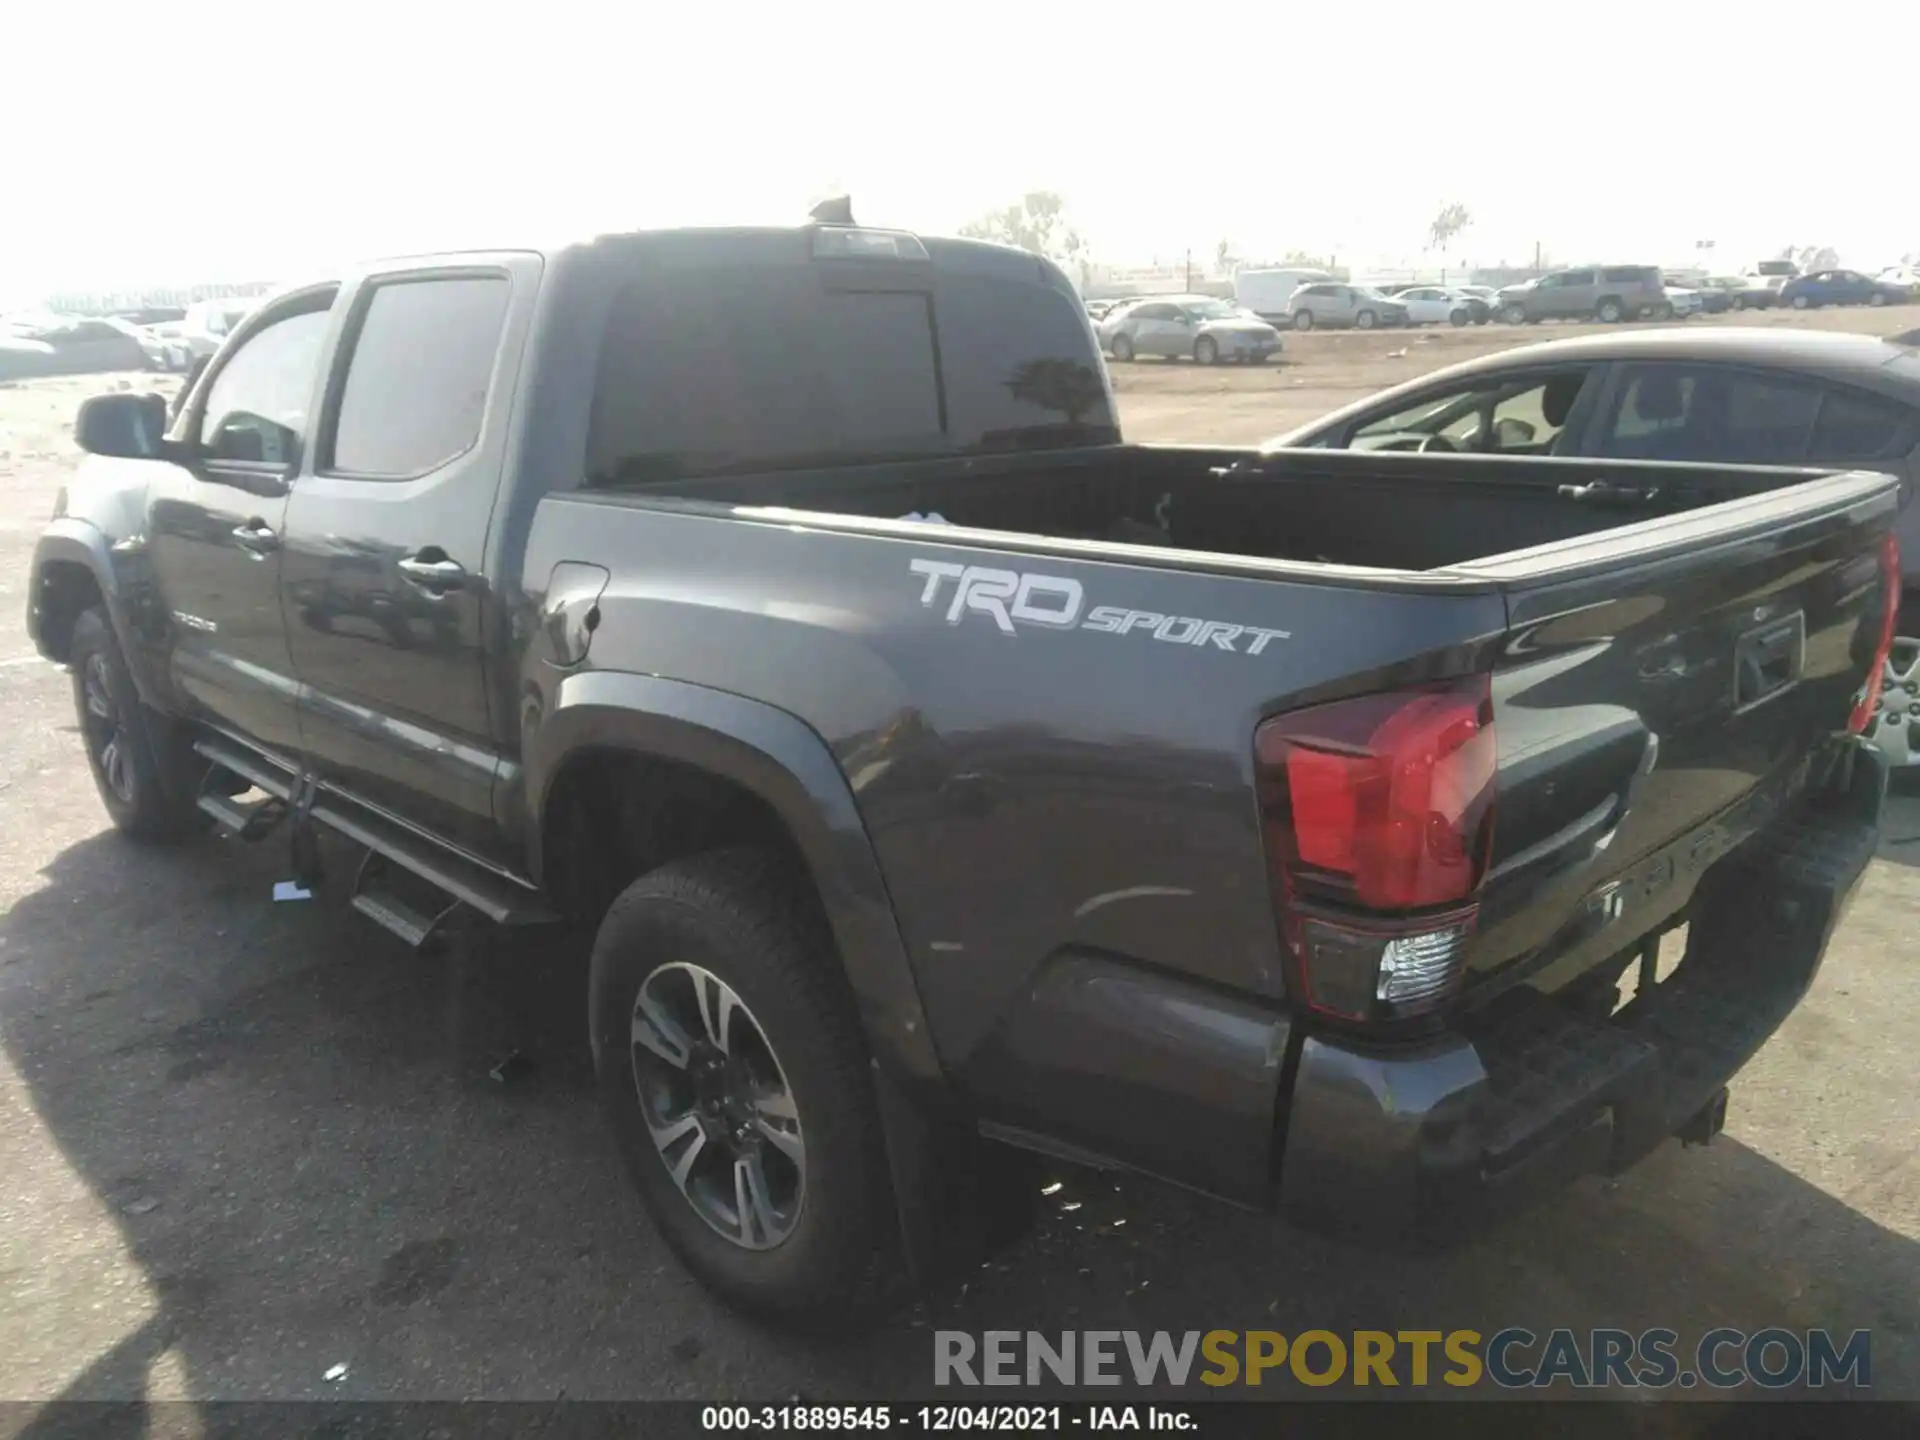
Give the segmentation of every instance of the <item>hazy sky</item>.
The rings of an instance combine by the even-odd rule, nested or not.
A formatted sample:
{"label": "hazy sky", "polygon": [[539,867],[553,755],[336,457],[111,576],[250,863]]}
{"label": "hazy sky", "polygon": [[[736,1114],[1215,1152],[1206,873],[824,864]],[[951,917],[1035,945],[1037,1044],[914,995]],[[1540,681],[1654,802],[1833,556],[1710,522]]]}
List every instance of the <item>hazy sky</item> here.
{"label": "hazy sky", "polygon": [[943,232],[1032,188],[1060,191],[1098,258],[1121,264],[1211,252],[1223,237],[1248,256],[1300,248],[1362,262],[1415,254],[1439,206],[1458,198],[1476,217],[1455,256],[1484,263],[1529,258],[1536,240],[1554,257],[1683,261],[1697,238],[1717,240],[1720,265],[1732,269],[1788,243],[1835,245],[1846,262],[1876,268],[1920,246],[1920,2],[1843,0],[1796,8],[1699,0],[1566,6],[1492,0],[1315,7],[1254,3],[855,3],[428,3],[14,0],[6,8],[0,196],[0,302],[57,288],[290,275],[356,256],[680,222],[794,221],[831,186],[851,190],[859,219]]}

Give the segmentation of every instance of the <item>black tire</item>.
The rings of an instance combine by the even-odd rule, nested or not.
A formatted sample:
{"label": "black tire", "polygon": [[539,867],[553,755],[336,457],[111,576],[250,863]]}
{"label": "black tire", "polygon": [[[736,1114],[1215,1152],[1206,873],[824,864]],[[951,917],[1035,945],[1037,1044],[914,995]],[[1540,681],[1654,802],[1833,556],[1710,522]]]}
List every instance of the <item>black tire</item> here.
{"label": "black tire", "polygon": [[1369,330],[1375,327],[1378,322],[1375,312],[1369,309],[1362,309],[1355,316],[1355,326],[1359,329]]}
{"label": "black tire", "polygon": [[1525,323],[1528,317],[1524,308],[1517,304],[1509,304],[1501,310],[1500,317],[1504,323],[1515,325]]}
{"label": "black tire", "polygon": [[1125,334],[1118,334],[1113,339],[1110,346],[1110,351],[1114,360],[1123,363],[1130,363],[1134,357],[1134,348],[1130,339]]}
{"label": "black tire", "polygon": [[[862,1031],[829,934],[802,886],[777,856],[761,850],[724,850],[676,861],[634,881],[611,906],[597,934],[591,959],[589,1024],[601,1103],[632,1177],[657,1227],[690,1271],[733,1306],[767,1318],[867,1319],[891,1297],[898,1269],[890,1180]],[[785,1081],[804,1141],[803,1183],[790,1229],[770,1248],[750,1249],[715,1228],[674,1181],[642,1111],[633,1027],[636,1005],[648,977],[675,964],[697,965],[735,991]]]}
{"label": "black tire", "polygon": [[1293,325],[1297,330],[1304,331],[1311,330],[1314,326],[1314,317],[1312,312],[1306,309],[1302,309],[1295,312],[1293,319]]}
{"label": "black tire", "polygon": [[116,828],[132,839],[154,843],[174,841],[204,829],[208,820],[196,807],[199,781],[207,766],[195,756],[185,729],[143,705],[106,613],[96,607],[84,611],[75,622],[69,653],[77,720],[90,767],[103,804]]}
{"label": "black tire", "polygon": [[1791,301],[1792,308],[1802,310],[1810,308],[1811,304],[1810,298],[1804,293],[1795,295]]}
{"label": "black tire", "polygon": [[1884,306],[1887,302],[1887,298],[1883,293],[1876,291],[1871,294],[1867,303],[1873,307],[1879,307]]}
{"label": "black tire", "polygon": [[1620,301],[1612,297],[1607,297],[1599,302],[1595,311],[1595,316],[1600,322],[1609,324],[1618,323],[1624,316],[1624,309]]}
{"label": "black tire", "polygon": [[1468,324],[1471,318],[1468,311],[1464,309],[1455,309],[1450,312],[1450,323],[1456,328],[1463,328]]}
{"label": "black tire", "polygon": [[1196,363],[1203,365],[1215,365],[1219,359],[1218,344],[1210,337],[1203,336],[1196,339],[1193,349],[1193,357]]}

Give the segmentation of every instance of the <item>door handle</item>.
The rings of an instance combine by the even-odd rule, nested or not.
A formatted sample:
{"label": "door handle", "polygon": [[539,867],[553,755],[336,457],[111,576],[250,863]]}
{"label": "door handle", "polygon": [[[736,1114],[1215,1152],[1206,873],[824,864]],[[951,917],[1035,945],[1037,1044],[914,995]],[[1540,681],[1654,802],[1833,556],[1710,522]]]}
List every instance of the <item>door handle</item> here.
{"label": "door handle", "polygon": [[239,546],[257,558],[261,558],[279,548],[280,542],[278,535],[261,520],[251,519],[231,530],[232,536]]}
{"label": "door handle", "polygon": [[437,559],[421,558],[428,553],[424,551],[415,555],[406,557],[397,562],[399,570],[411,581],[430,591],[441,591],[460,587],[466,580],[466,571],[458,562],[443,556]]}

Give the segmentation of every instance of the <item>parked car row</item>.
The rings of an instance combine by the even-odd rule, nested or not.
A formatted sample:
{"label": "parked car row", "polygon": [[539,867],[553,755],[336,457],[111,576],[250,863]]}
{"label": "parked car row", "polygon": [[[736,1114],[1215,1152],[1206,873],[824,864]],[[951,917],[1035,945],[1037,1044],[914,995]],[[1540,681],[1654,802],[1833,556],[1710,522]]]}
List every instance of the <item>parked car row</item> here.
{"label": "parked car row", "polygon": [[53,375],[95,373],[123,370],[185,371],[191,358],[184,344],[150,329],[116,317],[43,316],[0,320],[0,380]]}
{"label": "parked car row", "polygon": [[18,314],[0,319],[0,380],[130,370],[185,372],[197,361],[212,356],[232,328],[255,306],[252,299],[222,299],[202,302],[171,313],[174,318],[155,318],[167,312],[147,311],[111,316],[80,316],[56,314]]}

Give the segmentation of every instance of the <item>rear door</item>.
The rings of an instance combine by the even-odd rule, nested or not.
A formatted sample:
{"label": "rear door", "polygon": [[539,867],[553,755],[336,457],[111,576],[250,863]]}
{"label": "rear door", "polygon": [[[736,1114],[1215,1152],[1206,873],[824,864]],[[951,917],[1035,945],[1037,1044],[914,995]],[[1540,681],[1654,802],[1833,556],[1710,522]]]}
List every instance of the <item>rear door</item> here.
{"label": "rear door", "polygon": [[1553,313],[1563,318],[1583,317],[1593,310],[1598,298],[1598,271],[1590,269],[1563,273],[1560,284],[1553,292],[1555,308]]}
{"label": "rear door", "polygon": [[490,798],[501,763],[488,704],[483,650],[493,593],[482,557],[503,461],[518,346],[509,339],[509,317],[538,281],[537,257],[505,254],[450,266],[375,272],[345,298],[346,316],[333,361],[311,474],[300,482],[288,507],[282,583],[294,667],[301,683],[301,733],[310,764],[322,781],[486,857],[498,852]]}

